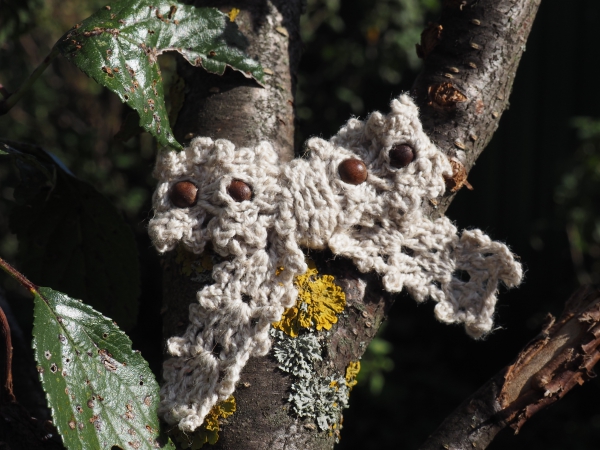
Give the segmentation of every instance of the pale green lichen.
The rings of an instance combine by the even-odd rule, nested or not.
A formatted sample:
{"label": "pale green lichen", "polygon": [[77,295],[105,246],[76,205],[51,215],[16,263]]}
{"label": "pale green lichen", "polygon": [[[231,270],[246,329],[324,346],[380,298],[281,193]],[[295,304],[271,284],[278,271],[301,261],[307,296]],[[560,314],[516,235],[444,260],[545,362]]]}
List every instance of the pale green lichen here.
{"label": "pale green lichen", "polygon": [[281,331],[277,330],[272,330],[272,334],[275,338],[276,343],[273,350],[274,357],[278,361],[280,369],[297,377],[305,379],[310,379],[313,375],[315,363],[322,360],[321,351],[321,347],[314,333],[305,333],[293,339],[286,339],[287,336]]}
{"label": "pale green lichen", "polygon": [[338,424],[340,418],[341,410],[348,407],[349,393],[349,389],[343,377],[337,377],[330,376],[320,379],[309,379],[301,378],[290,387],[292,391],[288,399],[291,403],[293,412],[300,417],[310,417],[315,419],[320,430],[324,431],[335,428],[333,426]]}
{"label": "pale green lichen", "polygon": [[183,449],[197,450],[201,448],[206,444],[213,445],[219,440],[220,420],[231,416],[236,410],[236,402],[234,397],[231,395],[228,399],[215,405],[204,419],[204,424],[191,434],[186,434],[177,428],[173,432],[173,436],[178,442]]}
{"label": "pale green lichen", "polygon": [[[313,261],[308,260],[308,272],[295,277],[294,283],[298,291],[298,297],[295,305],[284,312],[280,321],[272,324],[274,327],[293,337],[297,337],[301,329],[315,328],[317,330],[330,329],[333,324],[337,323],[337,314],[342,312],[346,304],[345,294],[341,288],[334,283],[334,277],[330,275],[318,275],[318,271]],[[285,269],[279,268],[276,275]]]}
{"label": "pale green lichen", "polygon": [[[273,355],[279,364],[281,370],[292,375],[294,379],[288,400],[291,404],[291,409],[298,417],[311,418],[316,422],[320,430],[336,431],[340,425],[341,410],[348,407],[349,393],[356,384],[356,376],[360,368],[360,361],[352,361],[345,370],[345,377],[330,375],[322,378],[316,375],[317,364],[322,361],[322,347],[314,331],[310,330],[302,333],[296,338],[291,337],[279,330],[271,330],[271,334],[274,338]],[[337,441],[340,433],[335,432]]]}

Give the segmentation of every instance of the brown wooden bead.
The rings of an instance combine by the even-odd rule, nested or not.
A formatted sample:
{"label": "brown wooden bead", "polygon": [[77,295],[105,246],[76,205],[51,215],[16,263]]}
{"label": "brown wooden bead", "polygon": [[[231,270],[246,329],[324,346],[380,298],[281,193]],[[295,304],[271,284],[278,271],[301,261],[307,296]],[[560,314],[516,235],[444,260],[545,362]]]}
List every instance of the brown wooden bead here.
{"label": "brown wooden bead", "polygon": [[252,190],[250,186],[244,182],[240,180],[233,180],[228,187],[227,191],[229,194],[236,202],[240,202],[252,199]]}
{"label": "brown wooden bead", "polygon": [[343,181],[350,184],[357,185],[362,183],[367,180],[368,173],[367,168],[364,162],[358,159],[351,158],[345,160],[341,162],[338,168],[339,175]]}
{"label": "brown wooden bead", "polygon": [[180,181],[173,185],[170,190],[169,194],[169,198],[174,205],[179,208],[185,208],[190,207],[196,204],[198,188],[195,184],[189,181]]}
{"label": "brown wooden bead", "polygon": [[406,144],[394,145],[390,151],[389,150],[390,165],[395,168],[401,168],[405,167],[413,161],[414,157],[414,150],[408,145]]}

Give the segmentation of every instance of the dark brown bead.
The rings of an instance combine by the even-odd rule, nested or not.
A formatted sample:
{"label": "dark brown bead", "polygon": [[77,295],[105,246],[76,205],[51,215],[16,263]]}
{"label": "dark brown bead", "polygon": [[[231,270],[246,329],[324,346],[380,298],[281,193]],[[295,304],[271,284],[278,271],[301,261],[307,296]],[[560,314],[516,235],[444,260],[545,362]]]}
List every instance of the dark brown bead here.
{"label": "dark brown bead", "polygon": [[240,202],[252,199],[252,191],[251,187],[244,182],[239,180],[233,180],[228,187],[227,191],[232,198],[237,202]]}
{"label": "dark brown bead", "polygon": [[405,144],[399,144],[401,145],[396,145],[389,151],[390,165],[396,168],[401,168],[405,167],[413,161],[414,157],[414,150],[409,145]]}
{"label": "dark brown bead", "polygon": [[356,185],[363,183],[367,179],[368,173],[367,168],[364,162],[358,159],[352,158],[345,160],[341,162],[338,168],[339,174],[342,180],[347,183],[351,184]]}
{"label": "dark brown bead", "polygon": [[189,181],[180,181],[173,185],[170,190],[169,194],[169,198],[174,205],[179,208],[185,208],[190,207],[196,204],[198,188],[195,184]]}

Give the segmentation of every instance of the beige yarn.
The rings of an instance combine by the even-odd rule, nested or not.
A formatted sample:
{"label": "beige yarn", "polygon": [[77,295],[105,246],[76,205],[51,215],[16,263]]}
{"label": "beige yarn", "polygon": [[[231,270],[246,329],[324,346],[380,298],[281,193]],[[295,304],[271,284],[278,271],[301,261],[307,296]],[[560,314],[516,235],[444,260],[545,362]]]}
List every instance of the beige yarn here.
{"label": "beige yarn", "polygon": [[[227,260],[213,267],[214,283],[197,292],[198,302],[190,306],[190,325],[183,336],[169,338],[168,351],[173,357],[165,362],[160,411],[166,421],[187,432],[197,429],[213,405],[231,396],[248,357],[265,354],[270,350],[269,325],[280,319],[285,308],[294,305],[297,295],[292,278],[307,271],[301,246],[313,249],[329,248],[336,254],[351,258],[361,272],[375,271],[381,274],[386,291],[399,292],[405,288],[418,302],[430,298],[438,302],[434,311],[439,321],[464,324],[468,333],[477,338],[491,329],[499,280],[511,287],[519,284],[523,271],[507,247],[477,230],[463,231],[461,235],[447,217],[431,220],[420,209],[427,201],[443,194],[445,187],[443,176],[453,172],[445,155],[434,146],[423,131],[415,104],[404,94],[391,102],[391,111],[386,117],[376,111],[364,122],[353,118],[329,141],[313,137],[306,144],[308,157],[280,165],[271,144],[262,141],[257,147],[236,149],[230,141],[196,137],[184,151],[160,153],[154,174],[160,181],[154,196],[155,215],[148,229],[158,251],[172,250],[179,242],[195,253],[202,253],[207,243]],[[199,187],[197,205],[181,210],[170,203],[168,192],[175,182],[190,180]],[[368,168],[368,180],[357,186],[340,180],[337,166],[347,158],[360,158]],[[407,143],[414,149],[415,159],[406,168],[396,169],[390,165],[388,152],[393,145]],[[232,180],[242,180],[252,188],[253,200],[235,202],[226,191]],[[459,269],[470,275],[468,283],[453,276]],[[276,275],[279,266],[286,269]]]}

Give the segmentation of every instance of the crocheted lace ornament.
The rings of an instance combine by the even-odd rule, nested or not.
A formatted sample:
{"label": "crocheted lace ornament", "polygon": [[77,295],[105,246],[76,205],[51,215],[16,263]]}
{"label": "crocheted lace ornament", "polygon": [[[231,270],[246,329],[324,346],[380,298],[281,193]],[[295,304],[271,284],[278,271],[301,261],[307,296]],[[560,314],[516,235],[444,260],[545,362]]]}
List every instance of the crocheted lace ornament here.
{"label": "crocheted lace ornament", "polygon": [[[213,405],[230,397],[249,357],[266,354],[270,350],[269,325],[279,320],[285,308],[294,306],[297,295],[292,278],[307,271],[301,247],[316,249],[330,248],[334,253],[351,259],[361,272],[376,271],[381,275],[385,289],[393,293],[405,289],[419,302],[431,297],[437,304],[434,311],[439,321],[464,324],[468,333],[477,338],[491,329],[499,280],[511,287],[519,284],[523,271],[505,244],[493,241],[480,230],[458,231],[446,216],[432,221],[421,212],[423,204],[445,193],[444,176],[453,174],[448,158],[433,145],[423,131],[415,104],[404,94],[391,102],[391,112],[386,116],[375,111],[365,122],[353,118],[329,141],[313,137],[307,143],[307,157],[280,164],[270,143],[262,142],[255,147],[237,149],[230,141],[196,137],[184,151],[160,153],[154,174],[160,181],[154,196],[155,215],[149,226],[150,236],[160,253],[173,249],[180,243],[196,254],[202,253],[207,243],[226,260],[213,267],[214,284],[206,286],[197,293],[197,302],[190,306],[189,325],[184,335],[168,339],[168,351],[172,357],[164,363],[160,415],[187,433],[198,428]],[[180,209],[169,201],[169,189],[179,181],[191,181],[199,188],[195,206]],[[368,178],[357,186],[342,181],[337,168],[348,158],[362,159],[368,170]],[[404,168],[395,168],[390,162],[389,150],[397,144],[408,144],[414,151],[414,160]],[[241,180],[252,188],[252,199],[236,202],[226,190],[233,180]],[[471,278],[465,282],[452,275],[465,270]]]}

